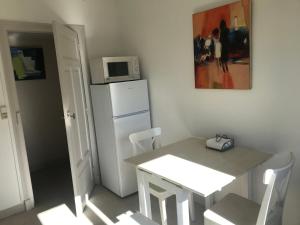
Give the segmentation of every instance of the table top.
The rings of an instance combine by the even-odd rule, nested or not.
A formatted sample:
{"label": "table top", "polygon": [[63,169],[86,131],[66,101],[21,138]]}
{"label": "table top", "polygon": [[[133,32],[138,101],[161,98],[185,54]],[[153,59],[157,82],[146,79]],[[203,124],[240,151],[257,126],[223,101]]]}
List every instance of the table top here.
{"label": "table top", "polygon": [[141,164],[160,157],[167,155],[172,155],[186,160],[212,169],[226,174],[232,176],[236,178],[243,175],[252,169],[256,167],[272,157],[272,154],[270,154],[258,151],[240,147],[234,147],[233,149],[223,152],[207,149],[205,145],[206,140],[199,138],[188,138],[188,139],[181,141],[168,145],[156,150],[147,152],[142,154],[125,160],[127,162],[135,166],[139,166]]}
{"label": "table top", "polygon": [[145,171],[146,171],[172,183],[183,187],[188,190],[198,194],[205,197],[217,191],[219,191],[225,186],[232,182],[236,177],[215,170],[205,166],[171,155],[165,155],[160,157],[141,164],[137,167]]}

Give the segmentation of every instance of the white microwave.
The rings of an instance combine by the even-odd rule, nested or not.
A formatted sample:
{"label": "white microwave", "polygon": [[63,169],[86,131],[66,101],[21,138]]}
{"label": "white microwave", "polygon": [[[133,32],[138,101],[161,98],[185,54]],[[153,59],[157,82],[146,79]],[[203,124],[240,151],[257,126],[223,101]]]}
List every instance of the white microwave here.
{"label": "white microwave", "polygon": [[92,60],[90,64],[91,72],[92,84],[102,84],[114,82],[117,82],[140,79],[140,71],[139,66],[138,57],[134,56],[127,56],[123,57],[99,57]]}

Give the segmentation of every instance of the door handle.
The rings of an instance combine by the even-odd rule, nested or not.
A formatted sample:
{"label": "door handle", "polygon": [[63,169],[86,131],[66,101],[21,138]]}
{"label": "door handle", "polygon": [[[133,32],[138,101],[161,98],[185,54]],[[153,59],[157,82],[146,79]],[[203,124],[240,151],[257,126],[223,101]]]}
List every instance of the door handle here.
{"label": "door handle", "polygon": [[67,111],[67,117],[73,119],[77,118],[76,117],[75,113],[73,113],[69,111]]}
{"label": "door handle", "polygon": [[8,116],[7,107],[5,105],[1,105],[0,108],[0,118],[3,120],[8,118]]}

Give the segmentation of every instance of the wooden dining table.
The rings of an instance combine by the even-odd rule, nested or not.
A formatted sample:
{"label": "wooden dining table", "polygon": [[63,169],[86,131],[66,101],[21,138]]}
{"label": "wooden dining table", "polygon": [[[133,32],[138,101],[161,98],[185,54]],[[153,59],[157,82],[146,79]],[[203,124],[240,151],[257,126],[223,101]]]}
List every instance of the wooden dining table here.
{"label": "wooden dining table", "polygon": [[272,157],[272,154],[241,147],[235,147],[230,150],[224,152],[208,149],[205,144],[206,140],[203,138],[196,138],[192,137],[163,147],[153,151],[149,151],[127,159],[126,162],[136,167],[137,175],[139,198],[140,213],[149,218],[152,218],[151,205],[149,189],[149,182],[157,185],[176,195],[177,213],[177,221],[178,225],[189,225],[189,210],[188,205],[189,193],[194,193],[203,197],[209,199],[207,206],[208,207],[212,204],[211,197],[214,193],[220,191],[236,179],[245,174],[249,174],[248,180],[249,190],[248,198],[252,198],[252,170]]}

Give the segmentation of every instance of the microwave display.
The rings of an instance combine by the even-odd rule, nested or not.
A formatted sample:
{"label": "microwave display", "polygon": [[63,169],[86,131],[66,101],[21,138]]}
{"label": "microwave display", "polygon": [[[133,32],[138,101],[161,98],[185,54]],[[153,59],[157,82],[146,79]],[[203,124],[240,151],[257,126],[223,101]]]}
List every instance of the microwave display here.
{"label": "microwave display", "polygon": [[128,62],[109,62],[108,65],[108,72],[110,77],[127,76],[128,76],[129,72],[128,67]]}

